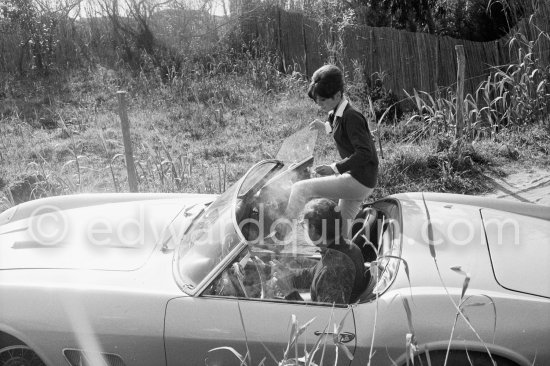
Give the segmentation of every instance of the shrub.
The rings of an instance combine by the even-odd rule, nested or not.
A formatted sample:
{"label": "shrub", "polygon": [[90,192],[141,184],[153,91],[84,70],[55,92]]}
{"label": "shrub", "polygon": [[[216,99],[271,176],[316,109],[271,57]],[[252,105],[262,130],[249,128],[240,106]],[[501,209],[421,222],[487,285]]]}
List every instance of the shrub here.
{"label": "shrub", "polygon": [[545,65],[536,55],[539,40],[543,38],[550,38],[548,34],[541,32],[535,41],[530,41],[521,33],[517,33],[509,42],[510,52],[517,50],[517,61],[503,68],[496,68],[494,74],[481,84],[476,93],[476,101],[485,107],[475,111],[477,119],[487,119],[496,130],[501,125],[521,125],[532,124],[543,120],[550,111],[550,65]]}
{"label": "shrub", "polygon": [[386,113],[386,115],[382,122],[387,122],[391,120],[391,118],[400,119],[402,116],[403,112],[397,97],[392,90],[387,90],[384,86],[384,80],[387,75],[385,72],[377,72],[365,78],[366,82],[364,86],[363,93],[364,98],[371,101],[372,103],[376,118],[376,121],[380,122],[381,117]]}
{"label": "shrub", "polygon": [[[517,60],[509,65],[501,67],[495,67],[494,72],[485,81],[480,84],[475,93],[466,95],[463,108],[467,131],[466,136],[470,138],[495,134],[503,126],[520,126],[531,125],[548,121],[547,116],[550,111],[550,66],[537,57],[537,50],[542,39],[550,39],[547,33],[540,31],[535,41],[529,41],[526,36],[519,32],[511,39],[509,44],[510,52],[517,52]],[[443,131],[451,131],[455,128],[456,110],[456,96],[449,88],[446,93],[433,96],[425,92],[415,92],[408,98],[414,102],[416,112],[408,122],[419,119],[422,123],[416,136],[425,137]]]}
{"label": "shrub", "polygon": [[38,174],[39,175],[23,175],[18,177],[13,183],[8,186],[9,194],[12,198],[14,204],[18,204],[24,202],[34,199],[50,196],[55,194],[57,188],[43,176]]}

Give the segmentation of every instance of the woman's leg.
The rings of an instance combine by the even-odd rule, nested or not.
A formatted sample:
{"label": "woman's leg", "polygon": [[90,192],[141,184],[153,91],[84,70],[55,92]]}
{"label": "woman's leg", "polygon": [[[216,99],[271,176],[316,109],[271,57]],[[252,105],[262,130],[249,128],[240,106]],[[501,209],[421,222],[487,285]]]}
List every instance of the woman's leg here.
{"label": "woman's leg", "polygon": [[[353,221],[359,212],[363,199],[355,200],[350,200],[340,199],[338,204],[340,209],[343,222],[342,227],[342,234],[346,239],[351,239],[351,230],[353,223]],[[373,189],[369,187],[369,191],[365,194],[364,198],[368,197],[372,193]]]}
{"label": "woman's leg", "polygon": [[[351,218],[353,219],[358,211],[360,203],[372,192],[372,188],[368,188],[360,183],[349,174],[338,175],[309,179],[300,181],[293,184],[291,193],[285,215],[289,219],[296,219],[303,208],[306,202],[313,198],[320,197],[330,198],[336,200],[340,200],[340,207],[343,219]],[[352,214],[353,217],[347,216]],[[354,201],[358,202],[352,203]]]}

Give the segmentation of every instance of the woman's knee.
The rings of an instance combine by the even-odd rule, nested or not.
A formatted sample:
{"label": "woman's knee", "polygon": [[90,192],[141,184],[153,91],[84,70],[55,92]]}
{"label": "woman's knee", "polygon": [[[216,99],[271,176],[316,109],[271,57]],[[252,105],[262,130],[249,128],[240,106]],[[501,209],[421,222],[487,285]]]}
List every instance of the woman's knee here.
{"label": "woman's knee", "polygon": [[344,219],[354,219],[358,212],[359,212],[362,201],[358,200],[341,200],[339,201],[339,205],[341,212],[341,214]]}
{"label": "woman's knee", "polygon": [[294,195],[306,197],[311,190],[310,184],[308,184],[307,180],[302,180],[297,182],[292,185],[292,194]]}

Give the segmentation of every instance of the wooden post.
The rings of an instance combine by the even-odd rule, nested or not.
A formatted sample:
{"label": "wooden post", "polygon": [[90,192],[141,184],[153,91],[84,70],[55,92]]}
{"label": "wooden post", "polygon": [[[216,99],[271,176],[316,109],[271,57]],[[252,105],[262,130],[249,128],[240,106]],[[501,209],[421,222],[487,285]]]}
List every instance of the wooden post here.
{"label": "wooden post", "polygon": [[434,91],[437,91],[440,84],[439,81],[439,74],[440,54],[440,37],[436,37],[435,56],[435,61],[436,59],[435,66],[435,80]]}
{"label": "wooden post", "polygon": [[125,151],[125,157],[127,170],[128,180],[130,192],[138,192],[138,187],[136,174],[134,161],[133,156],[133,152],[131,140],[129,118],[128,120],[127,112],[126,91],[118,91],[117,95],[119,103],[119,115],[121,122],[121,126]]}
{"label": "wooden post", "polygon": [[312,72],[310,75],[310,68],[308,64],[310,61],[308,55],[308,49],[306,33],[305,26],[306,28],[306,18],[302,15],[301,20],[302,18],[302,36],[304,47],[303,58],[304,56],[305,75],[308,76],[312,75]]}
{"label": "wooden post", "polygon": [[464,118],[463,114],[464,106],[464,93],[465,71],[465,56],[464,49],[463,45],[456,45],[455,48],[457,55],[457,84],[456,107],[456,135],[457,143],[459,146],[463,135],[464,125]]}

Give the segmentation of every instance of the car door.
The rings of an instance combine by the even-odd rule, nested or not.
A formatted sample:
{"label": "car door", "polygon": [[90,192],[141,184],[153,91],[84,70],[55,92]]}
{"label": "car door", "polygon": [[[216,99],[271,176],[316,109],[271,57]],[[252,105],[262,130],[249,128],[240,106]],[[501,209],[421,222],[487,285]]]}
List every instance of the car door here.
{"label": "car door", "polygon": [[[233,299],[198,297],[189,296],[173,299],[167,303],[164,334],[167,366],[205,365],[205,361],[209,356],[209,350],[219,347],[232,347],[243,355],[246,351],[246,340],[240,320],[237,301]],[[222,354],[228,360],[227,365],[240,364],[228,353]],[[219,359],[220,355],[218,352],[215,356]],[[226,363],[217,363],[221,365]]]}
{"label": "car door", "polygon": [[[255,356],[254,365],[264,357],[267,357],[267,364],[274,364],[271,354],[279,361],[283,359],[286,353],[286,359],[305,357],[306,353],[311,354],[318,347],[313,359],[316,364],[320,364],[323,357],[323,365],[334,365],[336,357],[339,365],[350,365],[350,360],[343,349],[344,345],[351,356],[355,351],[355,327],[352,310],[344,306],[334,306],[330,304],[314,304],[302,302],[292,302],[282,301],[278,302],[263,300],[248,300],[240,304],[252,354]],[[292,343],[291,339],[294,335],[298,335],[298,343]],[[307,326],[302,333],[298,330],[305,325]],[[340,346],[337,352],[337,342]],[[291,348],[287,347],[291,342]]]}
{"label": "car door", "polygon": [[319,348],[314,359],[319,364],[324,351],[324,364],[334,364],[334,359],[338,357],[338,365],[349,365],[350,361],[341,348],[336,354],[336,346],[334,342],[334,327],[339,325],[343,319],[343,326],[337,339],[346,346],[352,355],[355,350],[355,327],[352,311],[344,307],[333,307],[329,304],[321,305],[309,305],[305,303],[277,302],[225,298],[203,297],[183,297],[169,301],[167,308],[165,327],[165,341],[167,361],[167,366],[182,365],[202,365],[208,359],[208,365],[240,365],[239,359],[226,349],[208,352],[219,347],[230,347],[244,356],[249,348],[252,362],[247,365],[257,365],[266,357],[266,365],[275,364],[271,355],[278,361],[282,360],[290,340],[293,318],[298,328],[311,321],[306,330],[299,336],[297,345],[293,344],[286,358],[305,357],[304,349],[310,354],[320,337]]}
{"label": "car door", "polygon": [[[350,359],[355,351],[355,323],[352,309],[346,304],[336,305],[309,301],[307,288],[296,292],[297,296],[280,296],[291,291],[284,283],[273,287],[273,281],[264,275],[271,270],[258,267],[258,256],[247,249],[225,268],[199,296],[173,299],[167,305],[165,328],[165,340],[168,366],[203,364],[208,357],[209,365],[239,365],[238,357],[233,354],[229,347],[243,356],[250,350],[250,358],[246,365],[257,365],[266,357],[266,365],[276,364],[284,358],[301,358],[317,349],[314,360],[318,364],[334,364],[337,358],[337,365],[350,365]],[[284,261],[285,266],[296,267],[298,263],[308,266],[316,262],[307,256],[294,253],[290,263],[288,256],[271,258],[270,263]],[[298,341],[294,342],[292,337],[299,333]],[[225,348],[212,352],[208,351],[220,347]],[[242,277],[233,276],[240,272]],[[306,299],[297,299],[299,295]]]}

